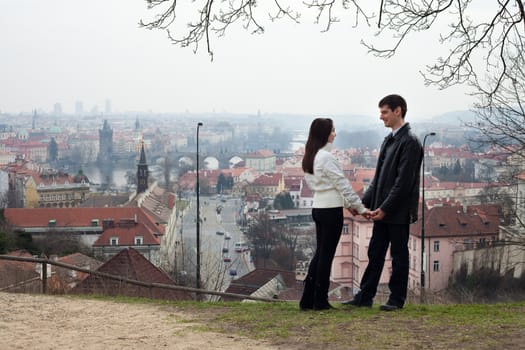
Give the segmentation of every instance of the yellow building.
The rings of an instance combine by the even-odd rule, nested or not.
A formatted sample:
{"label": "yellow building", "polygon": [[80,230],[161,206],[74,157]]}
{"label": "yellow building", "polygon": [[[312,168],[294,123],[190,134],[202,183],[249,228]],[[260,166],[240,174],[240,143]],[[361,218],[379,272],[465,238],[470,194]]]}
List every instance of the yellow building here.
{"label": "yellow building", "polygon": [[68,174],[52,169],[39,169],[29,162],[18,160],[18,162],[11,164],[7,167],[9,182],[9,201],[8,206],[14,208],[31,208],[76,207],[89,198],[90,187],[86,177],[82,175],[78,175],[73,177]]}

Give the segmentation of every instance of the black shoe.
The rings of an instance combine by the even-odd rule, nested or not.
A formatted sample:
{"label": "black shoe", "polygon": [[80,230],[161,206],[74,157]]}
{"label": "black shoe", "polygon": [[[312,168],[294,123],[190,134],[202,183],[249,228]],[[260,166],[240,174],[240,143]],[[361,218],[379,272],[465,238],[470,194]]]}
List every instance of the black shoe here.
{"label": "black shoe", "polygon": [[385,311],[394,311],[402,309],[402,307],[392,304],[387,303],[380,306],[380,310]]}
{"label": "black shoe", "polygon": [[368,302],[364,303],[356,300],[357,299],[354,299],[340,303],[343,305],[347,306],[360,307],[364,307],[371,308],[372,306],[372,302]]}
{"label": "black shoe", "polygon": [[334,309],[334,307],[330,304],[327,302],[319,305],[314,304],[313,309],[316,310],[327,310]]}
{"label": "black shoe", "polygon": [[299,307],[301,311],[309,311],[314,309],[313,306],[309,305],[304,305],[300,304]]}

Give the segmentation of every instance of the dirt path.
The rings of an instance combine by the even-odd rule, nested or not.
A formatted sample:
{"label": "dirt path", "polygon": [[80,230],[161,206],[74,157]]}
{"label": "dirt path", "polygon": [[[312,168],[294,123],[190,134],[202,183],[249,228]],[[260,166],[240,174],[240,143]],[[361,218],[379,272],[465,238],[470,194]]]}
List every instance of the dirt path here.
{"label": "dirt path", "polygon": [[195,331],[190,323],[184,322],[184,314],[166,311],[155,305],[119,303],[115,302],[37,295],[0,293],[0,349],[37,349],[41,350],[54,349],[108,350],[121,349],[154,349],[199,350],[209,349],[248,350],[279,349],[263,342],[242,338],[236,335],[227,335]]}

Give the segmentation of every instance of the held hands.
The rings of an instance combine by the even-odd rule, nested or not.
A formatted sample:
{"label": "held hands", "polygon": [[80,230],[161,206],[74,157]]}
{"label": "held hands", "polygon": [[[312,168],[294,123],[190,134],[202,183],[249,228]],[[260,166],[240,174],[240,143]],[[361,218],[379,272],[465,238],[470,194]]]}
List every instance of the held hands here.
{"label": "held hands", "polygon": [[[381,220],[384,218],[385,214],[379,207],[378,209],[371,211],[368,209],[363,213],[361,215],[368,220],[371,220],[376,221]],[[352,208],[348,208],[348,209],[353,216],[359,215],[359,214],[358,211]]]}
{"label": "held hands", "polygon": [[379,208],[375,210],[370,212],[369,211],[369,215],[368,219],[370,220],[377,221],[381,220],[385,217],[385,213]]}
{"label": "held hands", "polygon": [[366,209],[363,213],[359,214],[359,212],[355,209],[351,208],[347,208],[353,216],[361,215],[368,220],[370,220],[370,215],[371,211],[368,209]]}

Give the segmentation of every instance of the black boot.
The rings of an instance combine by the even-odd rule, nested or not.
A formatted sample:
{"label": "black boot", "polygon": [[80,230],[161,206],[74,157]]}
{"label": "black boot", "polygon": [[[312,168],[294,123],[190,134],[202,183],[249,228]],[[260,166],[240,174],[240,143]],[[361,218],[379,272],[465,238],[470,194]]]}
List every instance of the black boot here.
{"label": "black boot", "polygon": [[313,307],[314,310],[326,310],[331,309],[334,307],[328,303],[328,287],[325,283],[319,282],[315,286],[314,290]]}
{"label": "black boot", "polygon": [[299,304],[301,310],[306,310],[313,309],[314,303],[314,296],[315,284],[312,277],[311,276],[307,276],[303,282],[304,286],[302,297]]}

